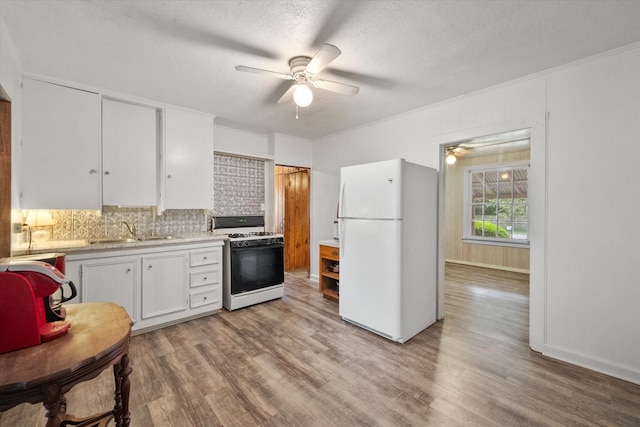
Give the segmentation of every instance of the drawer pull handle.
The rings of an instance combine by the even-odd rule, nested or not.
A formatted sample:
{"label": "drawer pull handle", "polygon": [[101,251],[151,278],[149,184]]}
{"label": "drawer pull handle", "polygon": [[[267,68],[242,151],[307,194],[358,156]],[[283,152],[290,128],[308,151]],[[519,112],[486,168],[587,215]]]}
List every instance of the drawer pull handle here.
{"label": "drawer pull handle", "polygon": [[205,295],[204,300],[207,300],[207,297]]}
{"label": "drawer pull handle", "polygon": [[131,272],[131,268],[127,268],[126,270],[126,274],[127,273]]}
{"label": "drawer pull handle", "polygon": [[205,282],[207,279],[206,275],[203,279]]}

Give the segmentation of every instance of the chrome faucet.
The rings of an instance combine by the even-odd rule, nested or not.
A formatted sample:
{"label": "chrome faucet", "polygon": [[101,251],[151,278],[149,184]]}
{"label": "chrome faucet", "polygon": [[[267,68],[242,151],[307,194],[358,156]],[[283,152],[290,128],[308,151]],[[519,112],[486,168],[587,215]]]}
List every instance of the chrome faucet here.
{"label": "chrome faucet", "polygon": [[126,227],[131,236],[132,237],[136,237],[137,233],[136,226],[136,220],[134,220],[130,226],[127,222],[123,221],[122,224],[124,224]]}

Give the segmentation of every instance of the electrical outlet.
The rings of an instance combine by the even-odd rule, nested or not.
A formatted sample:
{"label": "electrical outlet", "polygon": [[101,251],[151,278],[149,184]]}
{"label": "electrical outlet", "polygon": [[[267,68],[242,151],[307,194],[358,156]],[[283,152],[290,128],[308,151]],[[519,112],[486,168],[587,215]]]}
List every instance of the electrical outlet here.
{"label": "electrical outlet", "polygon": [[20,223],[12,223],[12,227],[13,233],[21,233],[23,225]]}

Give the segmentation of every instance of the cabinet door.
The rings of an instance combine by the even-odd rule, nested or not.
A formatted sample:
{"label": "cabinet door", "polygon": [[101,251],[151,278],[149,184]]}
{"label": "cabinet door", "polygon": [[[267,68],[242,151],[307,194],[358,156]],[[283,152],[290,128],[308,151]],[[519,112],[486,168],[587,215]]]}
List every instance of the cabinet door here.
{"label": "cabinet door", "polygon": [[157,181],[159,112],[154,108],[131,104],[107,99],[103,99],[103,128],[102,132],[103,142],[103,205],[133,206],[153,206],[157,204],[158,198]]}
{"label": "cabinet door", "polygon": [[22,145],[20,155],[20,189],[22,196],[22,209],[100,209],[100,100],[98,94],[25,78],[23,82],[22,97]]}
{"label": "cabinet door", "polygon": [[81,269],[81,290],[82,302],[113,302],[123,306],[133,321],[137,321],[137,297],[136,292],[138,280],[139,268],[139,263],[138,259],[128,259],[118,260],[106,260],[83,263]]}
{"label": "cabinet door", "polygon": [[142,318],[145,319],[187,309],[188,267],[188,254],[173,254],[142,257]]}
{"label": "cabinet door", "polygon": [[208,114],[167,108],[165,112],[165,186],[164,209],[213,209],[213,116]]}

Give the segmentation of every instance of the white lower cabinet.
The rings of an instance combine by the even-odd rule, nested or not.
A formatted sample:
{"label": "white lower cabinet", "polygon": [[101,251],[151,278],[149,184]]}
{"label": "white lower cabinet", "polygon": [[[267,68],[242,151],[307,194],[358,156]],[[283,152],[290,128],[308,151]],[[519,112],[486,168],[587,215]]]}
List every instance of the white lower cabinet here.
{"label": "white lower cabinet", "polygon": [[187,285],[188,275],[187,270],[188,254],[180,253],[168,253],[142,257],[142,318],[146,319],[185,310],[187,306]]}
{"label": "white lower cabinet", "polygon": [[150,248],[126,249],[103,252],[76,254],[66,254],[66,276],[74,282],[80,295],[79,301],[71,302],[114,302],[124,307],[134,323],[132,330],[153,329],[167,324],[171,324],[219,311],[222,307],[222,241],[215,240],[203,243],[161,246]]}
{"label": "white lower cabinet", "polygon": [[126,258],[83,263],[81,267],[81,293],[83,301],[100,302],[113,302],[123,306],[134,323],[138,318],[136,289],[138,288],[139,267],[140,263],[138,258]]}
{"label": "white lower cabinet", "polygon": [[215,307],[219,310],[222,306],[222,247],[217,247],[204,250],[194,250],[190,252],[190,265],[191,269],[189,285],[190,289],[189,300],[191,309],[203,309]]}

